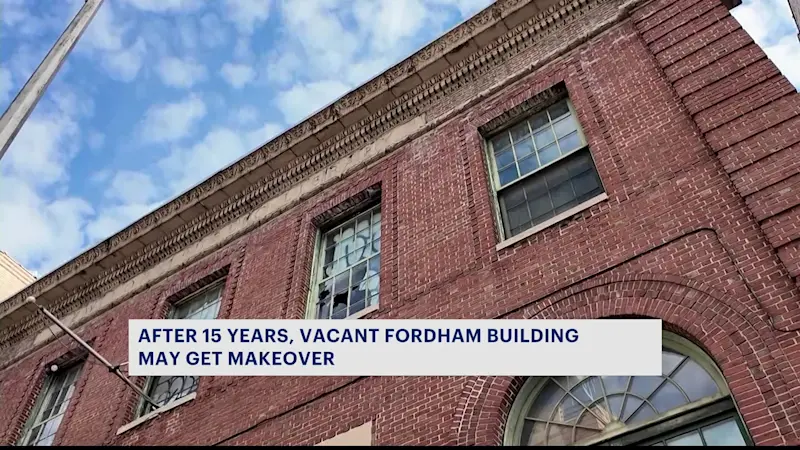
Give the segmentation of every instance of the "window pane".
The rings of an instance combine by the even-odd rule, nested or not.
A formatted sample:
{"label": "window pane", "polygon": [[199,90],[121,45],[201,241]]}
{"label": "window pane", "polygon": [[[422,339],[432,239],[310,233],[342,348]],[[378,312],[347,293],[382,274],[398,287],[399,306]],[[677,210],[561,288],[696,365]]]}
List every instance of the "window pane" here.
{"label": "window pane", "polygon": [[510,228],[516,228],[527,222],[529,222],[531,218],[526,204],[523,204],[516,207],[509,209],[507,212],[509,223]]}
{"label": "window pane", "polygon": [[522,204],[526,201],[525,191],[525,187],[523,183],[519,183],[514,185],[503,191],[502,200],[506,209],[510,209]]}
{"label": "window pane", "polygon": [[514,143],[516,147],[516,143],[521,141],[525,139],[530,133],[530,129],[529,131],[527,120],[515,126],[510,130],[513,143]]}
{"label": "window pane", "polygon": [[538,154],[542,166],[552,162],[556,160],[560,157],[558,146],[554,143],[550,145],[539,149]]}
{"label": "window pane", "polygon": [[517,167],[513,165],[509,167],[500,171],[499,174],[499,180],[501,185],[507,184],[513,181],[518,178]]}
{"label": "window pane", "polygon": [[627,388],[629,379],[631,377],[621,376],[603,376],[602,379],[605,391],[607,394],[611,394],[624,392]]}
{"label": "window pane", "polygon": [[536,144],[536,147],[540,149],[554,142],[555,142],[555,137],[551,128],[547,127],[542,130],[534,134],[534,140]]}
{"label": "window pane", "polygon": [[618,394],[616,395],[612,395],[608,396],[608,400],[610,411],[613,417],[618,420],[621,420],[621,414],[623,402],[624,398],[625,399],[624,395]]}
{"label": "window pane", "polygon": [[561,154],[566,154],[577,149],[581,146],[581,142],[580,137],[577,132],[574,132],[560,139],[559,140],[559,145],[561,150]]}
{"label": "window pane", "polygon": [[662,370],[664,375],[670,375],[675,369],[685,358],[684,356],[673,352],[668,351],[664,351],[662,354]]}
{"label": "window pane", "polygon": [[684,391],[691,401],[696,401],[705,397],[711,396],[719,392],[717,385],[707,372],[694,361],[688,359],[680,368],[672,377],[672,378]]}
{"label": "window pane", "polygon": [[519,161],[519,169],[521,176],[532,172],[537,169],[539,165],[535,155],[534,156],[530,156],[526,158]]}
{"label": "window pane", "polygon": [[495,158],[498,169],[502,169],[502,168],[506,167],[514,162],[514,155],[510,146],[507,148],[502,150],[495,153]]}
{"label": "window pane", "polygon": [[642,398],[648,398],[663,381],[662,377],[656,377],[634,376],[631,381],[631,385],[630,392]]}
{"label": "window pane", "polygon": [[702,433],[707,446],[747,446],[736,420],[732,418],[709,426],[702,429]]}
{"label": "window pane", "polygon": [[223,289],[223,285],[219,285],[215,287],[190,297],[176,306],[171,316],[175,319],[215,319],[218,313]]}
{"label": "window pane", "polygon": [[537,114],[532,117],[529,121],[531,129],[535,132],[543,126],[548,125],[549,121],[548,118],[547,113],[543,111],[543,112]]}
{"label": "window pane", "polygon": [[[149,413],[157,408],[178,400],[196,391],[199,378],[192,376],[166,376],[164,377],[150,377],[147,382],[147,394],[156,404],[151,404],[143,399],[137,415],[141,416]],[[224,284],[218,284],[190,296],[175,306],[171,315],[172,319],[193,320],[213,320],[218,317],[222,294],[224,290]],[[329,292],[323,289],[321,293],[328,297]]]}
{"label": "window pane", "polygon": [[667,440],[667,446],[703,446],[702,440],[698,432],[694,431],[695,432],[688,433],[682,436]]}
{"label": "window pane", "polygon": [[24,446],[48,446],[52,444],[64,414],[65,414],[74,391],[76,382],[82,366],[79,364],[47,375],[36,403],[24,428],[24,432],[19,442]]}
{"label": "window pane", "polygon": [[506,131],[499,134],[492,139],[492,148],[497,149],[502,149],[510,146],[511,141],[510,140],[510,134]]}
{"label": "window pane", "polygon": [[551,191],[551,197],[555,213],[558,214],[567,210],[573,207],[577,204],[575,201],[575,196],[570,182],[568,180],[556,186]]}
{"label": "window pane", "polygon": [[531,214],[531,219],[536,222],[540,222],[554,216],[552,204],[549,195],[544,195],[529,201],[529,206]]}
{"label": "window pane", "polygon": [[554,105],[549,108],[550,118],[554,121],[565,114],[569,113],[569,108],[566,99]]}
{"label": "window pane", "polygon": [[569,116],[553,124],[554,129],[557,137],[560,139],[569,134],[577,130],[577,124],[573,117]]}
{"label": "window pane", "polygon": [[515,142],[514,146],[514,150],[516,154],[517,159],[521,159],[529,155],[533,154],[534,150],[533,141],[529,138],[527,138],[519,142]]}
{"label": "window pane", "polygon": [[330,242],[329,236],[336,236],[332,250],[336,256],[332,268],[317,274],[318,298],[322,303],[316,305],[316,319],[343,319],[377,302],[379,287],[380,255],[380,238],[381,216],[379,206],[363,213],[328,232],[323,235],[321,242]]}
{"label": "window pane", "polygon": [[[605,376],[601,377],[550,377],[535,399],[527,399],[532,405],[525,415],[523,433],[520,440],[523,444],[532,442],[544,445],[556,445],[589,444],[588,439],[595,440],[602,432],[613,431],[617,437],[631,436],[626,432],[641,425],[665,423],[659,420],[665,413],[686,412],[691,409],[677,410],[691,403],[667,376],[645,377]],[[744,445],[744,438],[738,427],[736,419],[726,420],[709,425],[695,426],[691,432],[682,427],[692,425],[682,422],[676,430],[661,429],[650,434],[650,440],[661,434],[659,445],[688,445],[701,444],[705,438],[705,445],[723,445],[729,442],[738,446]],[[704,377],[711,377],[701,364],[671,350],[664,350],[662,354],[666,369],[672,369],[675,375],[687,373],[679,377],[689,383],[704,384]],[[612,446],[621,444],[614,439],[602,441],[599,445]],[[690,406],[702,408],[709,404],[701,402]],[[561,426],[565,426],[571,431],[565,435]],[[566,396],[563,388],[570,391]],[[535,437],[524,433],[535,433]],[[689,391],[702,388],[693,387]]]}
{"label": "window pane", "polygon": [[661,413],[667,412],[675,408],[683,405],[689,403],[681,391],[671,383],[667,382],[660,387],[651,398],[651,402],[656,409]]}
{"label": "window pane", "polygon": [[602,187],[599,178],[594,170],[590,170],[576,176],[572,181],[576,196],[580,202],[585,201],[593,197],[602,193]]}

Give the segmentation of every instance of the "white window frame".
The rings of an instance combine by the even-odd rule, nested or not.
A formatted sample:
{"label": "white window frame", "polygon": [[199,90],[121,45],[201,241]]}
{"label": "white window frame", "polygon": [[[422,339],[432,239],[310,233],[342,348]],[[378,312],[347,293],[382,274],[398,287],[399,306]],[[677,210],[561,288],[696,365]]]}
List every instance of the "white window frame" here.
{"label": "white window frame", "polygon": [[[574,215],[608,198],[605,185],[597,167],[596,162],[592,153],[572,101],[567,97],[542,108],[531,111],[516,120],[510,122],[497,131],[490,134],[484,138],[485,156],[488,163],[489,174],[492,190],[492,197],[500,242],[495,249],[502,249],[541,231]],[[581,151],[588,151],[604,192],[596,196],[526,230],[515,235],[510,235],[506,231],[507,220],[501,206],[500,199],[501,192],[534,176],[540,175],[554,165]],[[512,128],[562,101],[566,101],[570,113],[576,124],[576,129],[580,142],[580,146],[568,153],[544,165],[539,166],[536,170],[519,177],[505,186],[501,186],[492,141],[500,134],[509,132]],[[548,114],[548,126],[553,126]]]}
{"label": "white window frame", "polygon": [[[603,443],[613,442],[625,436],[632,436],[644,432],[645,437],[649,435],[649,430],[653,430],[655,425],[690,412],[702,412],[721,402],[729,402],[731,406],[724,408],[724,414],[734,416],[743,424],[742,415],[733,399],[726,379],[717,365],[707,353],[686,338],[664,330],[662,338],[662,348],[677,352],[691,359],[706,371],[720,389],[716,395],[682,405],[663,414],[655,416],[648,421],[603,433],[592,439],[588,439],[572,446],[590,446]],[[532,377],[525,380],[511,406],[504,429],[503,446],[520,446],[525,417],[551,377]],[[746,426],[743,430],[743,437],[749,446],[752,442]],[[704,421],[693,421],[681,424],[681,427],[695,425]],[[640,444],[657,436],[639,438]],[[666,433],[663,429],[659,433]],[[666,432],[676,431],[680,428]]]}
{"label": "white window frame", "polygon": [[382,257],[383,253],[383,204],[382,201],[371,202],[365,208],[360,208],[349,214],[337,226],[322,228],[317,228],[314,244],[310,282],[308,297],[306,303],[305,320],[353,320],[358,319],[378,309],[380,305],[380,296],[377,304],[370,305],[355,313],[347,316],[342,319],[319,319],[316,317],[320,280],[319,275],[324,257],[324,239],[327,234],[338,229],[345,224],[358,217],[368,212],[380,210],[381,214],[381,220],[380,224],[381,234],[381,249],[378,253],[381,257],[380,267],[378,271],[379,291],[382,278],[383,261]]}
{"label": "white window frame", "polygon": [[[172,399],[164,404],[149,411],[145,412],[147,408],[147,402],[144,398],[140,398],[136,408],[134,417],[135,421],[143,420],[178,405],[194,399],[199,388],[199,378],[198,376],[197,386],[194,391],[180,397]],[[197,299],[212,290],[219,289],[219,298],[218,303],[220,307],[224,296],[226,278],[222,278],[213,282],[182,298],[176,302],[170,304],[170,310],[167,316],[168,319],[173,319],[178,308]],[[150,396],[154,381],[162,377],[156,376],[148,376],[145,381],[143,388],[143,392]],[[216,320],[219,316],[220,309],[218,309],[217,316],[212,320]]]}
{"label": "white window frame", "polygon": [[[73,398],[75,387],[82,373],[84,360],[81,360],[58,368],[56,372],[48,372],[44,378],[42,386],[37,396],[36,400],[22,429],[16,445],[23,446],[29,446],[30,432],[38,426],[54,421],[58,417],[58,424],[52,435],[54,440],[57,433],[63,423],[63,417],[68,409]],[[62,401],[59,409],[53,414],[46,418],[42,418],[44,403],[54,394],[51,390],[56,377],[71,376],[72,378],[67,391],[72,390],[68,399]],[[41,446],[38,442],[32,445]],[[52,442],[46,446],[53,446]],[[40,435],[37,440],[41,439]]]}

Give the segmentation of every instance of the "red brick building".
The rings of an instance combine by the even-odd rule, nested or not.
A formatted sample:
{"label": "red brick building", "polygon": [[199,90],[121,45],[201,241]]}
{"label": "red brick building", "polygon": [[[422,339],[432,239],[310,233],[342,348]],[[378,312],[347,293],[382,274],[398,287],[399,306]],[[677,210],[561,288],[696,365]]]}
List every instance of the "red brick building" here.
{"label": "red brick building", "polygon": [[[500,0],[425,48],[195,188],[0,304],[0,441],[6,444],[316,444],[330,439],[367,444],[671,444],[679,443],[800,444],[800,96],[732,17],[721,0]],[[664,377],[553,378],[465,377],[206,378],[136,379],[159,403],[152,407],[64,336],[56,341],[47,321],[23,304],[33,294],[113,363],[127,359],[127,320],[143,318],[562,318],[653,317],[665,320]]]}

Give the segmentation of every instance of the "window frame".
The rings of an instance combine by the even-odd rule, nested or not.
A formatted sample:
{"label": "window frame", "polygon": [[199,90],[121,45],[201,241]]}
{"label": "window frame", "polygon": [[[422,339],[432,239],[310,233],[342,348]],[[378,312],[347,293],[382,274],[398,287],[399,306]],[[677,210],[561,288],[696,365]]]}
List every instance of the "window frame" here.
{"label": "window frame", "polygon": [[[37,419],[41,412],[45,401],[52,393],[48,392],[52,387],[56,377],[64,376],[62,374],[69,373],[74,371],[74,375],[71,385],[74,389],[83,374],[86,358],[80,358],[64,364],[58,364],[59,368],[55,373],[47,369],[43,378],[41,387],[36,395],[36,399],[20,431],[20,434],[14,445],[17,446],[40,446],[38,445],[24,442],[30,439],[29,433],[37,426],[42,425],[54,419],[55,415],[51,416],[46,420]],[[74,391],[65,403],[64,411],[60,416],[62,417],[53,435],[53,442],[46,446],[53,446],[57,434],[63,424],[63,418],[74,397]]]}
{"label": "window frame", "polygon": [[[484,147],[484,155],[488,164],[491,192],[499,236],[501,242],[510,244],[536,233],[575,214],[580,211],[608,198],[606,186],[600,173],[582,126],[570,97],[566,96],[545,106],[532,110],[509,122],[496,131],[489,133],[483,137]],[[543,222],[533,225],[528,229],[512,235],[507,229],[508,223],[507,213],[502,209],[500,197],[502,192],[538,174],[540,175],[553,166],[582,151],[587,151],[599,180],[603,192]],[[566,102],[569,111],[576,124],[576,129],[581,145],[568,153],[546,164],[527,174],[521,176],[506,185],[501,186],[499,176],[499,169],[496,162],[494,149],[492,141],[498,136],[509,131],[521,123],[563,101]],[[548,124],[552,129],[552,123],[548,113]]]}
{"label": "window frame", "polygon": [[[746,443],[752,446],[752,440],[746,427],[742,422],[741,414],[733,398],[724,376],[711,357],[685,338],[664,330],[662,340],[662,347],[682,354],[692,359],[706,371],[716,383],[721,391],[714,396],[681,406],[645,422],[633,426],[611,431],[573,446],[597,446],[640,445],[645,441],[658,441],[661,436],[670,436],[675,429],[662,429],[662,423],[679,424],[681,430],[676,436],[696,426],[702,426],[703,420],[732,414],[737,418]],[[525,380],[510,409],[504,429],[503,446],[521,446],[521,438],[526,414],[547,384],[549,377],[534,377]],[[694,417],[696,421],[688,422],[684,417]],[[719,409],[720,405],[724,405],[725,409]]]}
{"label": "window frame", "polygon": [[[226,276],[209,283],[193,292],[173,302],[169,302],[169,310],[164,319],[174,319],[176,314],[180,307],[189,303],[212,290],[219,289],[219,304],[221,305],[224,295],[226,283]],[[148,403],[146,399],[140,396],[138,403],[134,412],[134,420],[139,420],[164,409],[169,409],[182,402],[186,402],[188,397],[194,398],[199,388],[200,377],[199,376],[194,391],[180,397],[172,399],[164,404],[153,408],[148,411]],[[155,380],[162,378],[159,376],[147,376],[141,390],[149,397],[151,398]],[[217,315],[213,320],[216,320],[219,316],[220,310],[218,310]]]}
{"label": "window frame", "polygon": [[616,438],[605,439],[601,440],[601,446],[651,446],[659,442],[667,440],[697,429],[723,421],[730,418],[734,419],[747,446],[754,445],[747,429],[742,422],[742,419],[732,399],[729,395],[682,413],[646,424],[644,429],[635,429]]}
{"label": "window frame", "polygon": [[[324,257],[324,239],[325,235],[354,219],[368,212],[380,209],[381,215],[380,229],[381,233],[381,249],[377,254],[383,256],[383,229],[384,225],[383,216],[383,200],[379,197],[368,201],[336,220],[322,226],[317,226],[315,234],[308,293],[304,317],[305,320],[356,320],[378,309],[380,304],[380,296],[377,304],[366,306],[361,310],[342,319],[320,319],[316,317],[317,300],[320,281],[318,277],[321,267],[320,263]],[[381,258],[378,274],[379,290],[382,282],[383,264],[383,259]]]}

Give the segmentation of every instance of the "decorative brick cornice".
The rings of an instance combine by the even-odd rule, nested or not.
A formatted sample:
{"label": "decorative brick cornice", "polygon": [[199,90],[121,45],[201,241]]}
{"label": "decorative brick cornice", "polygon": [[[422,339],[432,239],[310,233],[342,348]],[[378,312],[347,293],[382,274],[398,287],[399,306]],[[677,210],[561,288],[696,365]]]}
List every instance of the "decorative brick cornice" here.
{"label": "decorative brick cornice", "polygon": [[[248,214],[266,202],[335,161],[372,142],[388,131],[423,112],[427,106],[469,83],[514,55],[535,44],[535,39],[559,29],[596,4],[620,2],[613,0],[561,0],[558,4],[521,23],[455,64],[389,103],[374,113],[324,141],[313,149],[244,189],[220,204],[131,255],[93,278],[49,303],[48,307],[57,315],[62,317],[125,282],[238,218]],[[372,99],[404,80],[405,76],[429,65],[465,43],[478,32],[488,28],[527,4],[529,0],[500,0],[419,52],[260,148],[238,162],[213,176],[208,180],[41,279],[0,306],[0,316],[20,306],[28,295],[37,296],[55,287],[68,278],[85,270],[131,241],[265,164],[275,156],[308,138],[343,115],[363,106]],[[41,317],[29,316],[0,329],[0,344],[3,351],[41,326]]]}

